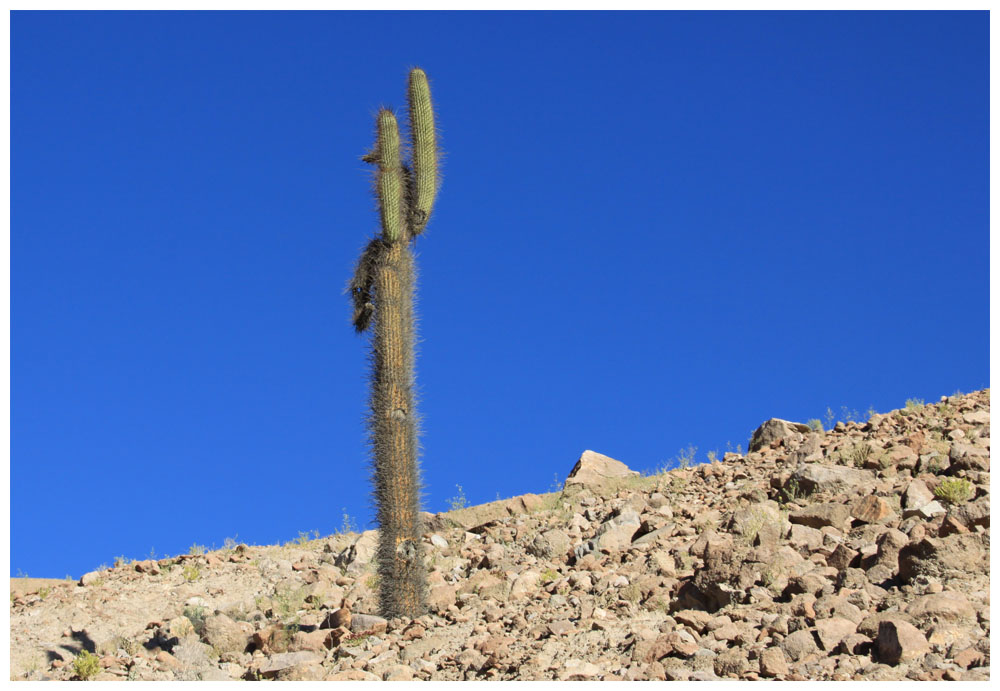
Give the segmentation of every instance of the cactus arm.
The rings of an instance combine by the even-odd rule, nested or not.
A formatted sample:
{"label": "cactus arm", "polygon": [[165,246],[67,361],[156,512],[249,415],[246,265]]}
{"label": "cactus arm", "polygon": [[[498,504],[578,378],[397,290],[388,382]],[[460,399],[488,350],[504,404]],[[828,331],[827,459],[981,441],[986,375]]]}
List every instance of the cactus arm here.
{"label": "cactus arm", "polygon": [[376,189],[384,238],[391,243],[406,239],[406,187],[401,156],[398,124],[395,116],[391,110],[382,108],[377,115],[377,126],[375,156],[377,158]]}
{"label": "cactus arm", "polygon": [[410,71],[408,89],[409,114],[413,170],[410,232],[415,236],[422,232],[428,222],[435,200],[438,184],[438,151],[433,107],[427,77],[423,70],[416,68]]}

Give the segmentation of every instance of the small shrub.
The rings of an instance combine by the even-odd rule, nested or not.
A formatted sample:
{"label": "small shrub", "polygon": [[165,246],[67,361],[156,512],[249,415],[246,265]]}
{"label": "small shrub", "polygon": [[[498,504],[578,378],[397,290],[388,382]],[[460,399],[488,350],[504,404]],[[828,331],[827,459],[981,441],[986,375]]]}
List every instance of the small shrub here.
{"label": "small shrub", "polygon": [[822,422],[818,419],[809,419],[806,424],[813,432],[822,433],[824,429]]}
{"label": "small shrub", "polygon": [[201,555],[205,553],[206,549],[204,545],[192,544],[189,548],[189,554],[194,555]]}
{"label": "small shrub", "polygon": [[803,495],[798,482],[794,477],[787,482],[785,487],[782,491],[785,502],[794,502]]}
{"label": "small shrub", "polygon": [[[826,427],[830,428],[834,425],[835,415],[832,409],[828,406],[825,413],[824,418],[826,421]],[[818,431],[822,431],[822,427]]]}
{"label": "small shrub", "polygon": [[905,407],[903,414],[908,415],[914,414],[920,411],[925,404],[923,399],[918,399],[912,398],[906,400]]}
{"label": "small shrub", "polygon": [[458,491],[456,496],[448,500],[452,511],[463,509],[468,505],[466,495],[465,497],[464,491],[461,485],[455,485]]}
{"label": "small shrub", "polygon": [[200,571],[196,565],[192,564],[186,564],[182,571],[182,575],[184,579],[189,582],[192,582],[197,579],[200,575]]}
{"label": "small shrub", "polygon": [[47,586],[43,586],[38,589],[38,594],[41,600],[45,600],[51,592],[51,588]]}
{"label": "small shrub", "polygon": [[717,451],[712,451],[707,452],[707,458],[709,463],[714,463],[718,461]]}
{"label": "small shrub", "polygon": [[342,522],[339,533],[355,533],[359,531],[353,518],[347,513],[346,507],[342,507]]}
{"label": "small shrub", "polygon": [[189,606],[184,609],[183,614],[191,623],[196,633],[200,636],[204,630],[205,620],[205,608],[202,606]]}
{"label": "small shrub", "polygon": [[853,448],[850,453],[850,458],[851,462],[855,467],[862,468],[869,459],[872,452],[872,447],[868,444],[861,444],[854,447]]}
{"label": "small shrub", "polygon": [[83,650],[77,655],[73,661],[73,668],[75,673],[78,678],[85,681],[97,675],[100,671],[100,667],[99,658],[95,655],[87,650]]}
{"label": "small shrub", "polygon": [[557,579],[559,576],[558,572],[551,568],[550,568],[542,572],[540,580],[544,584],[549,583]]}
{"label": "small shrub", "polygon": [[638,603],[641,598],[642,593],[638,585],[634,584],[630,584],[630,585],[622,587],[618,595],[623,599],[634,604]]}
{"label": "small shrub", "polygon": [[974,494],[974,489],[971,483],[967,479],[961,478],[943,480],[934,490],[934,495],[938,498],[950,504],[957,504],[966,502],[972,498]]}

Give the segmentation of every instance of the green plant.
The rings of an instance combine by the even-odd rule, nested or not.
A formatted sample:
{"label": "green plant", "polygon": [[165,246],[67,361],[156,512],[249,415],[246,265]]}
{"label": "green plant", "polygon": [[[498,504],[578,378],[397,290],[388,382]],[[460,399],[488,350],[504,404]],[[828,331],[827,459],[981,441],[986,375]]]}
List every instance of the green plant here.
{"label": "green plant", "polygon": [[185,581],[192,582],[200,576],[200,569],[195,565],[190,563],[185,565],[182,571],[182,575]]}
{"label": "green plant", "polygon": [[370,410],[369,422],[379,540],[375,563],[382,577],[379,594],[380,610],[383,617],[420,616],[426,609],[426,568],[423,563],[419,515],[418,422],[414,392],[415,381],[414,258],[411,244],[425,227],[432,211],[438,184],[438,155],[433,108],[426,74],[419,67],[410,71],[407,92],[410,140],[409,161],[404,163],[397,119],[392,111],[383,107],[376,115],[376,145],[362,160],[375,165],[375,185],[382,235],[371,240],[363,251],[349,285],[354,307],[352,321],[358,334],[373,329]]}
{"label": "green plant", "polygon": [[204,630],[205,620],[205,607],[201,606],[189,606],[184,609],[183,614],[191,623],[196,633],[200,636]]}
{"label": "green plant", "polygon": [[450,510],[454,511],[462,509],[467,506],[467,499],[461,486],[456,484],[457,492],[456,496],[449,499]]}
{"label": "green plant", "polygon": [[944,479],[934,490],[934,495],[938,498],[950,504],[957,504],[969,501],[974,495],[974,489],[970,481],[964,478]]}
{"label": "green plant", "polygon": [[913,414],[917,412],[922,409],[925,404],[923,399],[910,398],[906,400],[905,405],[905,414]]}
{"label": "green plant", "polygon": [[791,478],[786,484],[782,491],[785,502],[793,502],[802,496],[801,489],[797,479]]}
{"label": "green plant", "polygon": [[189,554],[194,555],[200,555],[204,554],[206,550],[205,546],[196,544],[192,544],[189,548]]}
{"label": "green plant", "polygon": [[51,588],[47,586],[43,586],[38,589],[38,594],[41,600],[45,600],[51,592]]}
{"label": "green plant", "polygon": [[822,422],[818,419],[809,419],[806,424],[813,432],[823,433],[824,429]]}
{"label": "green plant", "polygon": [[872,455],[872,447],[868,444],[862,443],[853,447],[847,455],[851,465],[860,468],[862,468]]}
{"label": "green plant", "polygon": [[78,678],[85,681],[97,675],[100,671],[100,665],[99,658],[88,650],[82,650],[74,659],[72,664],[74,672]]}
{"label": "green plant", "polygon": [[870,419],[877,414],[878,414],[874,407],[870,406],[865,413],[866,419]]}
{"label": "green plant", "polygon": [[707,459],[709,463],[714,463],[718,461],[717,451],[714,450],[707,452]]}
{"label": "green plant", "polygon": [[553,568],[549,568],[541,573],[540,580],[542,584],[546,584],[551,582],[555,580],[559,577],[559,573]]}

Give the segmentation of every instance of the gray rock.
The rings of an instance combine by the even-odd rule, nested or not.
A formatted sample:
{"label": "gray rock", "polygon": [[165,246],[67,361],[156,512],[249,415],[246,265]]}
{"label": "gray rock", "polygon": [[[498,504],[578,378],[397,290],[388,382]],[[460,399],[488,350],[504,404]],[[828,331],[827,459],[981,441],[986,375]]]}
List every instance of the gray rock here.
{"label": "gray rock", "polygon": [[812,629],[801,629],[790,634],[781,642],[780,646],[786,657],[794,661],[798,661],[810,654],[818,651],[818,647]]}
{"label": "gray rock", "polygon": [[857,490],[869,487],[873,484],[875,478],[871,472],[844,466],[832,466],[817,464],[807,464],[798,467],[791,477],[798,485],[801,490],[808,494],[819,491],[833,493]]}
{"label": "gray rock", "polygon": [[990,467],[990,454],[989,450],[982,447],[956,442],[951,445],[949,457],[951,464],[950,470],[966,470],[989,471]]}
{"label": "gray rock", "polygon": [[790,514],[789,519],[791,523],[804,525],[817,529],[829,526],[842,530],[851,519],[849,506],[839,503],[824,503],[810,506]]}
{"label": "gray rock", "polygon": [[224,614],[218,614],[205,618],[202,633],[202,639],[220,653],[227,652],[234,652],[241,653],[246,650],[252,633],[247,631],[231,618]]}

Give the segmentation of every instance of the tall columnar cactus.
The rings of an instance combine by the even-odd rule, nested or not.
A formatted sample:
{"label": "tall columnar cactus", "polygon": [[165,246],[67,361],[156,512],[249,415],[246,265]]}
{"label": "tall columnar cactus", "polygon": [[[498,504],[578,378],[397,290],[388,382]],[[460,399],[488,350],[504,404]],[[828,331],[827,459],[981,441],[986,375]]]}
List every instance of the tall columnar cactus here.
{"label": "tall columnar cactus", "polygon": [[383,108],[376,115],[376,144],[363,160],[375,165],[375,192],[381,219],[381,234],[370,241],[362,253],[349,286],[354,306],[353,323],[358,333],[372,329],[370,414],[368,420],[373,458],[374,493],[379,534],[377,556],[381,615],[417,617],[425,611],[426,577],[420,541],[418,451],[419,420],[415,408],[414,340],[415,330],[413,301],[415,269],[411,243],[426,228],[438,187],[437,150],[434,117],[426,74],[418,68],[410,71],[408,87],[410,150],[404,152],[395,113]]}

